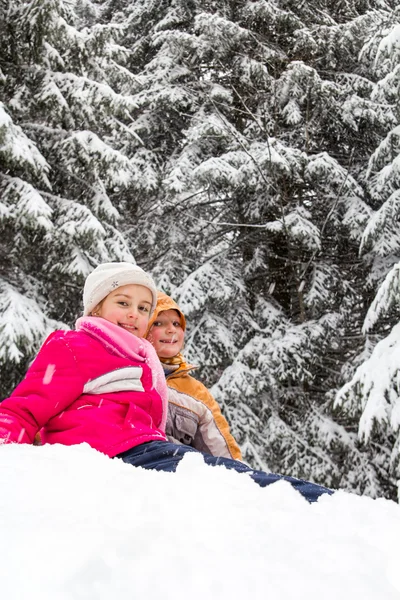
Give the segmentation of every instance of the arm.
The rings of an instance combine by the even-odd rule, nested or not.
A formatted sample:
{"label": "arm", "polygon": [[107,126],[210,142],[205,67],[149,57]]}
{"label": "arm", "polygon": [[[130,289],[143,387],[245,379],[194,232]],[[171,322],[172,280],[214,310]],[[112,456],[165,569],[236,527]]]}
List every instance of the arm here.
{"label": "arm", "polygon": [[207,395],[204,401],[209,409],[199,423],[199,429],[194,440],[201,437],[203,441],[207,439],[211,452],[214,456],[224,456],[238,460],[242,460],[241,451],[236,441],[230,432],[228,423],[222,414],[219,405],[209,391],[205,387],[205,391]]}
{"label": "arm", "polygon": [[27,372],[25,379],[19,384],[10,397],[0,404],[0,443],[16,442],[21,443],[33,443],[36,434],[50,419],[64,410],[77,398],[81,395],[83,388],[83,379],[78,370],[74,356],[68,345],[65,333],[56,332],[50,335],[42,347],[33,363]]}
{"label": "arm", "polygon": [[170,421],[174,421],[174,437],[182,437],[176,434],[186,428],[194,433],[190,444],[196,449],[214,456],[219,456],[241,460],[241,453],[238,445],[230,432],[229,426],[222,414],[218,404],[204,385],[189,375],[183,377],[166,380],[170,388],[169,393],[169,411]]}

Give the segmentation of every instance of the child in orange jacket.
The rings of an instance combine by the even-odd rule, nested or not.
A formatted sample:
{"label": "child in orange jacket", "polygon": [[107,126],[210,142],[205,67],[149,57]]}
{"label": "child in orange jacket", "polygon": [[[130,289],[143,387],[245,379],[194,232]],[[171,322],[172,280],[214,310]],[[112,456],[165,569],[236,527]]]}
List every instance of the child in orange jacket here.
{"label": "child in orange jacket", "polygon": [[168,386],[168,412],[166,428],[166,432],[170,441],[188,445],[208,454],[241,460],[241,453],[238,445],[230,432],[228,423],[222,414],[219,406],[205,386],[189,374],[197,367],[186,363],[181,351],[183,347],[186,327],[186,321],[184,315],[175,301],[164,293],[158,292],[156,308],[149,322],[146,338],[152,343],[163,366]]}

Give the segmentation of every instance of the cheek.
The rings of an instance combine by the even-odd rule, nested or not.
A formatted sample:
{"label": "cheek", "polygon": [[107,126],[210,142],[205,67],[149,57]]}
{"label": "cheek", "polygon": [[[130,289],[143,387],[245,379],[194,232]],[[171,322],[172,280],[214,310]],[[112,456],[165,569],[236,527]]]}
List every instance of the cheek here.
{"label": "cheek", "polygon": [[178,337],[178,341],[180,345],[180,347],[182,347],[184,342],[184,333],[185,332],[181,331]]}
{"label": "cheek", "polygon": [[149,335],[148,333],[147,340],[152,344],[153,344],[157,341],[156,339],[156,335],[155,335],[153,330],[150,330]]}

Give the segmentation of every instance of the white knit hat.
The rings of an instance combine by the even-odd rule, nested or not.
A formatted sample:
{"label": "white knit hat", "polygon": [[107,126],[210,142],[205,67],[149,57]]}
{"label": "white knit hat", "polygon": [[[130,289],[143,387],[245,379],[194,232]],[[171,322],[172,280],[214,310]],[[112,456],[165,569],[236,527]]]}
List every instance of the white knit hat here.
{"label": "white knit hat", "polygon": [[103,263],[96,267],[92,273],[90,273],[85,282],[83,294],[84,314],[86,316],[111,292],[117,288],[124,285],[133,284],[141,285],[146,287],[152,292],[152,303],[151,312],[154,311],[157,301],[157,292],[155,284],[152,278],[142,269],[136,265],[125,262],[118,262],[114,263]]}

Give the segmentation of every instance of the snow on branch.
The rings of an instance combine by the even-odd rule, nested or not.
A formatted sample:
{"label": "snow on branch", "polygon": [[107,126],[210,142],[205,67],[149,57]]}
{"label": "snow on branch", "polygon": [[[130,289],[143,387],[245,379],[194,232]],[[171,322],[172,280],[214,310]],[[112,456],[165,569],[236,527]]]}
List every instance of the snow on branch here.
{"label": "snow on branch", "polygon": [[194,100],[193,94],[183,85],[168,84],[167,82],[163,81],[161,83],[153,85],[152,89],[142,91],[136,94],[132,97],[135,104],[138,108],[153,108],[158,107],[162,109],[168,108],[170,111],[172,106],[174,110],[181,110],[186,111],[192,107]]}
{"label": "snow on branch", "polygon": [[373,188],[377,188],[374,193],[381,193],[387,182],[389,171],[384,169],[385,165],[390,165],[395,160],[397,155],[400,154],[400,124],[392,129],[382,141],[371,156],[368,166],[366,177],[371,178],[373,173],[381,170],[381,175],[378,174],[373,180]]}
{"label": "snow on branch", "polygon": [[17,364],[21,361],[23,357],[33,353],[39,342],[45,338],[54,328],[62,328],[64,324],[48,319],[45,314],[37,302],[26,295],[21,294],[12,286],[2,279],[0,279],[0,334],[2,342],[0,346],[0,363],[4,364],[10,361]]}
{"label": "snow on branch", "polygon": [[240,181],[240,172],[232,166],[222,157],[211,157],[193,170],[193,176],[198,184],[202,185],[206,185],[210,182],[222,184],[226,183],[233,184]]}
{"label": "snow on branch", "polygon": [[53,68],[64,69],[65,67],[65,62],[58,50],[49,44],[48,42],[44,41],[43,44],[44,57],[44,61],[45,65],[49,68]]}
{"label": "snow on branch", "polygon": [[335,407],[341,407],[346,411],[352,411],[355,405],[361,414],[359,424],[359,438],[367,443],[371,439],[375,424],[380,425],[384,429],[388,429],[393,433],[398,433],[400,426],[400,324],[397,324],[386,338],[380,341],[374,349],[370,358],[359,366],[350,382],[341,388],[337,394],[335,401]]}
{"label": "snow on branch", "polygon": [[231,21],[214,14],[204,12],[197,15],[194,22],[194,31],[199,34],[201,39],[207,39],[209,43],[214,43],[215,52],[221,53],[230,49],[238,44],[251,40],[254,45],[255,39],[252,38],[250,31]]}
{"label": "snow on branch", "polygon": [[397,263],[386,276],[369,308],[363,324],[363,332],[364,334],[370,331],[374,326],[382,315],[388,312],[391,307],[396,307],[400,313],[400,304],[399,300],[400,296],[400,263]]}
{"label": "snow on branch", "polygon": [[95,215],[101,218],[106,218],[110,223],[116,223],[120,216],[117,208],[113,205],[104,185],[101,179],[97,179],[92,188],[93,190],[93,195],[89,201],[90,206]]}
{"label": "snow on branch", "polygon": [[4,104],[0,102],[0,156],[6,163],[20,167],[23,166],[28,168],[50,188],[50,184],[47,177],[47,174],[50,168],[47,162],[43,156],[39,151],[33,141],[28,138],[20,127],[14,124],[11,118],[5,109]]}
{"label": "snow on branch", "polygon": [[376,255],[385,256],[392,254],[396,254],[400,248],[400,231],[398,226],[400,215],[400,189],[392,193],[388,199],[383,204],[379,210],[374,213],[367,224],[361,239],[360,252],[372,249]]}
{"label": "snow on branch", "polygon": [[372,214],[372,209],[364,202],[362,198],[354,195],[340,199],[346,208],[342,220],[343,225],[347,227],[350,239],[360,242],[366,225]]}
{"label": "snow on branch", "polygon": [[392,68],[400,63],[400,24],[395,24],[380,42],[377,49],[375,59],[375,67],[383,64],[381,63],[389,62]]}
{"label": "snow on branch", "polygon": [[[85,279],[93,269],[93,266],[89,260],[86,253],[82,251],[83,250],[73,243],[68,245],[68,246],[63,257],[63,262],[55,262],[52,266],[52,270],[61,273],[67,274],[75,278],[80,277]],[[101,246],[101,241],[99,245]]]}
{"label": "snow on branch", "polygon": [[129,247],[129,244],[125,236],[115,227],[109,223],[103,223],[107,235],[104,241],[104,253],[100,255],[99,262],[122,261],[134,263],[135,260]]}
{"label": "snow on branch", "polygon": [[200,112],[197,119],[195,119],[192,126],[186,131],[186,138],[189,143],[197,143],[208,138],[217,138],[229,141],[232,139],[232,134],[229,127],[225,123],[217,114],[204,114]]}
{"label": "snow on branch", "polygon": [[71,200],[62,199],[54,200],[58,205],[59,215],[57,222],[57,231],[62,234],[72,239],[86,241],[90,239],[102,239],[105,235],[105,230],[102,224],[87,207]]}
{"label": "snow on branch", "polygon": [[251,355],[265,377],[272,382],[276,390],[280,383],[294,380],[299,381],[312,380],[312,366],[318,360],[330,336],[339,327],[340,319],[338,313],[328,313],[318,320],[309,321],[299,325],[294,325],[281,323],[281,327],[274,330],[270,336],[265,337],[257,336],[243,349],[241,360],[245,357]]}
{"label": "snow on branch", "polygon": [[28,225],[33,228],[48,231],[53,229],[52,215],[53,211],[38,191],[28,183],[19,178],[10,178],[6,186],[2,192],[2,200],[9,206],[8,216],[17,222],[19,225],[24,227]]}
{"label": "snow on branch", "polygon": [[74,173],[75,171],[85,173],[88,171],[94,171],[104,181],[110,186],[128,186],[135,178],[136,174],[131,161],[123,154],[102,141],[95,133],[88,131],[81,131],[73,134],[61,142],[58,146],[62,160],[64,160],[66,168]]}
{"label": "snow on branch", "polygon": [[238,291],[243,291],[243,285],[234,272],[226,273],[223,266],[218,265],[216,261],[209,260],[189,275],[185,280],[174,292],[174,297],[179,300],[179,304],[185,314],[190,315],[192,312],[201,310],[208,300],[223,300],[228,301],[237,294]]}
{"label": "snow on branch", "polygon": [[253,84],[259,86],[265,86],[271,83],[272,79],[263,61],[250,58],[246,56],[239,56],[235,62],[235,71],[240,77],[241,81],[248,85]]}
{"label": "snow on branch", "polygon": [[[182,59],[189,54],[200,53],[206,49],[206,43],[191,33],[186,32],[178,29],[165,29],[161,31],[162,25],[162,21],[154,28],[159,33],[155,33],[152,39],[152,44],[155,48],[163,46],[162,53],[164,55],[168,54],[171,58],[175,58],[175,64],[178,59]],[[151,61],[150,65],[156,64],[152,61]]]}
{"label": "snow on branch", "polygon": [[192,144],[184,148],[179,157],[175,161],[168,165],[169,169],[166,176],[163,181],[163,184],[169,192],[180,194],[186,192],[191,187],[190,183],[194,170],[198,165],[201,159],[201,152],[197,144]]}
{"label": "snow on branch", "polygon": [[46,100],[46,94],[48,94],[49,82],[53,81],[56,86],[60,91],[68,104],[69,111],[81,120],[82,116],[80,113],[83,111],[89,123],[98,123],[99,113],[99,109],[107,116],[112,112],[116,115],[125,115],[127,110],[134,110],[138,105],[132,96],[120,94],[114,91],[110,85],[104,82],[98,82],[86,76],[81,76],[70,73],[55,73],[47,74],[42,88],[38,95],[38,100]]}
{"label": "snow on branch", "polygon": [[255,2],[247,3],[244,12],[245,17],[250,21],[259,19],[265,22],[272,28],[283,26],[285,29],[289,27],[294,30],[304,28],[304,22],[300,20],[300,18],[290,10],[286,10],[274,2],[265,2],[265,0],[256,0]]}
{"label": "snow on branch", "polygon": [[354,131],[358,131],[360,124],[365,126],[365,123],[381,124],[381,126],[394,125],[396,121],[395,112],[390,107],[386,106],[381,102],[368,99],[360,98],[354,94],[345,101],[342,106],[342,116],[343,122],[350,126]]}
{"label": "snow on branch", "polygon": [[307,306],[317,309],[323,306],[329,306],[330,302],[332,302],[332,295],[340,283],[341,279],[340,271],[336,265],[314,261],[312,279],[308,290],[304,297]]}
{"label": "snow on branch", "polygon": [[[22,14],[20,24],[21,28],[25,33],[29,40],[32,53],[37,55],[44,54],[44,61],[48,63],[48,59],[57,58],[54,54],[49,51],[49,47],[53,43],[63,49],[73,46],[80,53],[84,52],[85,38],[85,34],[77,29],[74,25],[77,19],[73,9],[73,3],[68,1],[60,0],[33,0],[32,2],[26,3],[22,10]],[[44,34],[45,30],[47,33],[46,40]]]}
{"label": "snow on branch", "polygon": [[[267,173],[272,168],[278,173],[288,176],[298,167],[303,154],[296,150],[297,149],[287,147],[275,138],[270,138],[264,143],[255,142],[250,146],[249,151],[255,162],[259,167],[264,169]],[[253,163],[252,168],[254,169],[255,165]]]}
{"label": "snow on branch", "polygon": [[326,152],[321,153],[311,157],[308,162],[305,171],[305,178],[312,181],[318,181],[320,185],[326,185],[333,189],[338,188],[343,195],[348,194],[356,195],[361,198],[363,197],[363,192],[360,186],[344,167],[336,160]]}
{"label": "snow on branch", "polygon": [[285,216],[284,221],[285,228],[291,238],[297,241],[305,248],[312,251],[320,250],[321,246],[321,236],[318,227],[311,222],[311,213],[303,207],[300,206]]}

